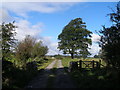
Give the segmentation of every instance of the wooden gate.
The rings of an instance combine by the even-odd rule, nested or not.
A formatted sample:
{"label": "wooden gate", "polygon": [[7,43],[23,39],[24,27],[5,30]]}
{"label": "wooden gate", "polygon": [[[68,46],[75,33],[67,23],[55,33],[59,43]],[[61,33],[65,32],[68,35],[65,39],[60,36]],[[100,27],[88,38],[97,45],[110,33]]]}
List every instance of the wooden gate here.
{"label": "wooden gate", "polygon": [[74,70],[78,69],[81,70],[79,69],[90,68],[100,68],[101,64],[101,59],[98,63],[98,61],[91,60],[93,61],[83,61],[82,60],[78,61],[74,62],[75,61],[70,62],[70,67],[69,68],[70,70]]}
{"label": "wooden gate", "polygon": [[100,62],[96,61],[92,60],[94,61],[84,61],[80,60],[79,62],[78,60],[78,67],[79,69],[84,68],[100,68]]}

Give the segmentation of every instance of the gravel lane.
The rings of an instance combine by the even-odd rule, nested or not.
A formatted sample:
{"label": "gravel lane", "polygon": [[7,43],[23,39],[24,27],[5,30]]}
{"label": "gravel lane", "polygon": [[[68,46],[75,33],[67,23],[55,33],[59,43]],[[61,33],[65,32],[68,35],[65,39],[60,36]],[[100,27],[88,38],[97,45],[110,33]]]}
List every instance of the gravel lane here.
{"label": "gravel lane", "polygon": [[73,82],[69,76],[65,71],[62,64],[61,60],[58,60],[57,65],[58,65],[57,68],[56,75],[57,73],[56,78],[54,84],[54,88],[76,88],[74,84],[73,83]]}
{"label": "gravel lane", "polygon": [[54,65],[56,62],[56,60],[55,60],[50,64],[48,65],[44,71],[39,73],[26,87],[24,88],[46,88],[47,83],[49,75],[53,74],[52,73],[50,69],[52,69]]}
{"label": "gravel lane", "polygon": [[49,70],[52,69],[55,64],[57,60],[54,60],[52,63],[47,66],[45,70]]}
{"label": "gravel lane", "polygon": [[[65,71],[63,66],[61,60],[55,60],[50,64],[49,64],[43,72],[38,74],[25,88],[47,88],[46,85],[47,87],[49,76],[53,74],[54,76],[55,74],[55,78],[51,81],[49,81],[49,82],[52,86],[50,87],[55,88],[76,88],[74,84],[73,83],[73,82],[69,76]],[[57,63],[57,69],[55,69],[55,73],[54,73],[51,71],[56,63]]]}

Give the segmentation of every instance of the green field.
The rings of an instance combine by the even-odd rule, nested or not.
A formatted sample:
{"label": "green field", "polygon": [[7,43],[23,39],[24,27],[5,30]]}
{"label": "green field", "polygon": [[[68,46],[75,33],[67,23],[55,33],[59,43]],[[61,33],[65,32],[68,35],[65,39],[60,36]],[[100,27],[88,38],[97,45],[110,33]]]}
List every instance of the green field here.
{"label": "green field", "polygon": [[93,61],[91,60],[97,61],[101,60],[101,64],[105,66],[106,66],[106,63],[102,60],[98,58],[87,58],[83,60],[84,59],[80,59],[74,58],[76,59],[67,58],[63,58],[62,61],[63,66],[65,67],[69,67],[69,63],[72,61],[80,61],[78,60],[87,61]]}

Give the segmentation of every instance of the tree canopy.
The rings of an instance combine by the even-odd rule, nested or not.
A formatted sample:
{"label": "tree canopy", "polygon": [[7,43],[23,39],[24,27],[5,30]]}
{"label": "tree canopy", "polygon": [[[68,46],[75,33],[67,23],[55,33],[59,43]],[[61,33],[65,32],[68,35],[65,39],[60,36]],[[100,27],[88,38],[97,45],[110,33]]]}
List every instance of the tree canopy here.
{"label": "tree canopy", "polygon": [[104,26],[103,25],[103,30],[102,30],[99,32],[103,35],[101,35],[101,40],[99,41],[101,41],[100,45],[102,48],[102,53],[105,53],[101,55],[104,55],[102,56],[105,61],[110,65],[112,65],[112,67],[116,68],[120,68],[120,2],[119,2],[116,7],[116,11],[112,12],[114,13],[107,14],[110,16],[110,20],[114,23],[113,24],[112,26],[107,28]]}
{"label": "tree canopy", "polygon": [[83,57],[87,57],[87,55],[91,55],[90,54],[88,50],[88,45],[91,45],[92,43],[90,37],[91,37],[90,33],[91,34],[93,33],[86,29],[85,21],[84,23],[81,18],[77,18],[73,20],[72,20],[67,24],[69,25],[67,25],[63,28],[62,32],[58,37],[59,42],[58,43],[58,48],[63,51],[64,54],[71,54],[71,58],[74,58],[74,55],[79,55]]}
{"label": "tree canopy", "polygon": [[14,36],[16,35],[15,28],[17,28],[14,24],[15,22],[14,21],[11,23],[7,23],[9,24],[2,23],[1,27],[0,34],[2,37],[1,36],[2,48],[2,60],[6,60],[4,59],[10,55],[11,52],[12,54],[12,51],[16,43],[16,40]]}
{"label": "tree canopy", "polygon": [[42,57],[46,55],[44,54],[47,54],[48,50],[47,46],[42,45],[42,41],[37,42],[35,38],[34,38],[29,35],[27,35],[24,40],[20,41],[17,46],[16,51],[16,57],[26,63],[26,61],[30,58]]}

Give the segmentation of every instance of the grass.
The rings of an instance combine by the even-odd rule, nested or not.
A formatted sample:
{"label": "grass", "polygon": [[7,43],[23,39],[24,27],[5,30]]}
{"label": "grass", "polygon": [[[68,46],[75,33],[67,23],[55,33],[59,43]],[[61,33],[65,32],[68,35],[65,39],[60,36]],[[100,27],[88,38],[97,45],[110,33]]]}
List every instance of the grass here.
{"label": "grass", "polygon": [[79,71],[77,70],[73,72],[69,73],[69,74],[72,78],[77,84],[78,88],[120,88],[119,84],[118,77],[117,73],[115,74],[114,75],[115,71],[111,71],[104,68],[100,69],[93,70],[92,69],[90,70],[85,70]]}
{"label": "grass", "polygon": [[[120,88],[119,83],[119,77],[118,72],[114,70],[109,68],[104,67],[100,69],[88,69],[76,70],[71,72],[67,72],[71,77],[79,89],[80,88]],[[81,60],[79,59],[63,58],[62,62],[65,70],[66,70],[66,72],[69,67],[69,63],[72,61],[77,61]],[[86,61],[90,61],[94,60],[95,61],[99,61],[99,58],[88,58],[84,60]],[[105,66],[106,66],[106,64],[103,60],[101,63]]]}
{"label": "grass", "polygon": [[63,66],[65,67],[69,67],[69,63],[72,61],[78,61],[80,59],[75,59],[67,58],[63,58],[62,61]]}

